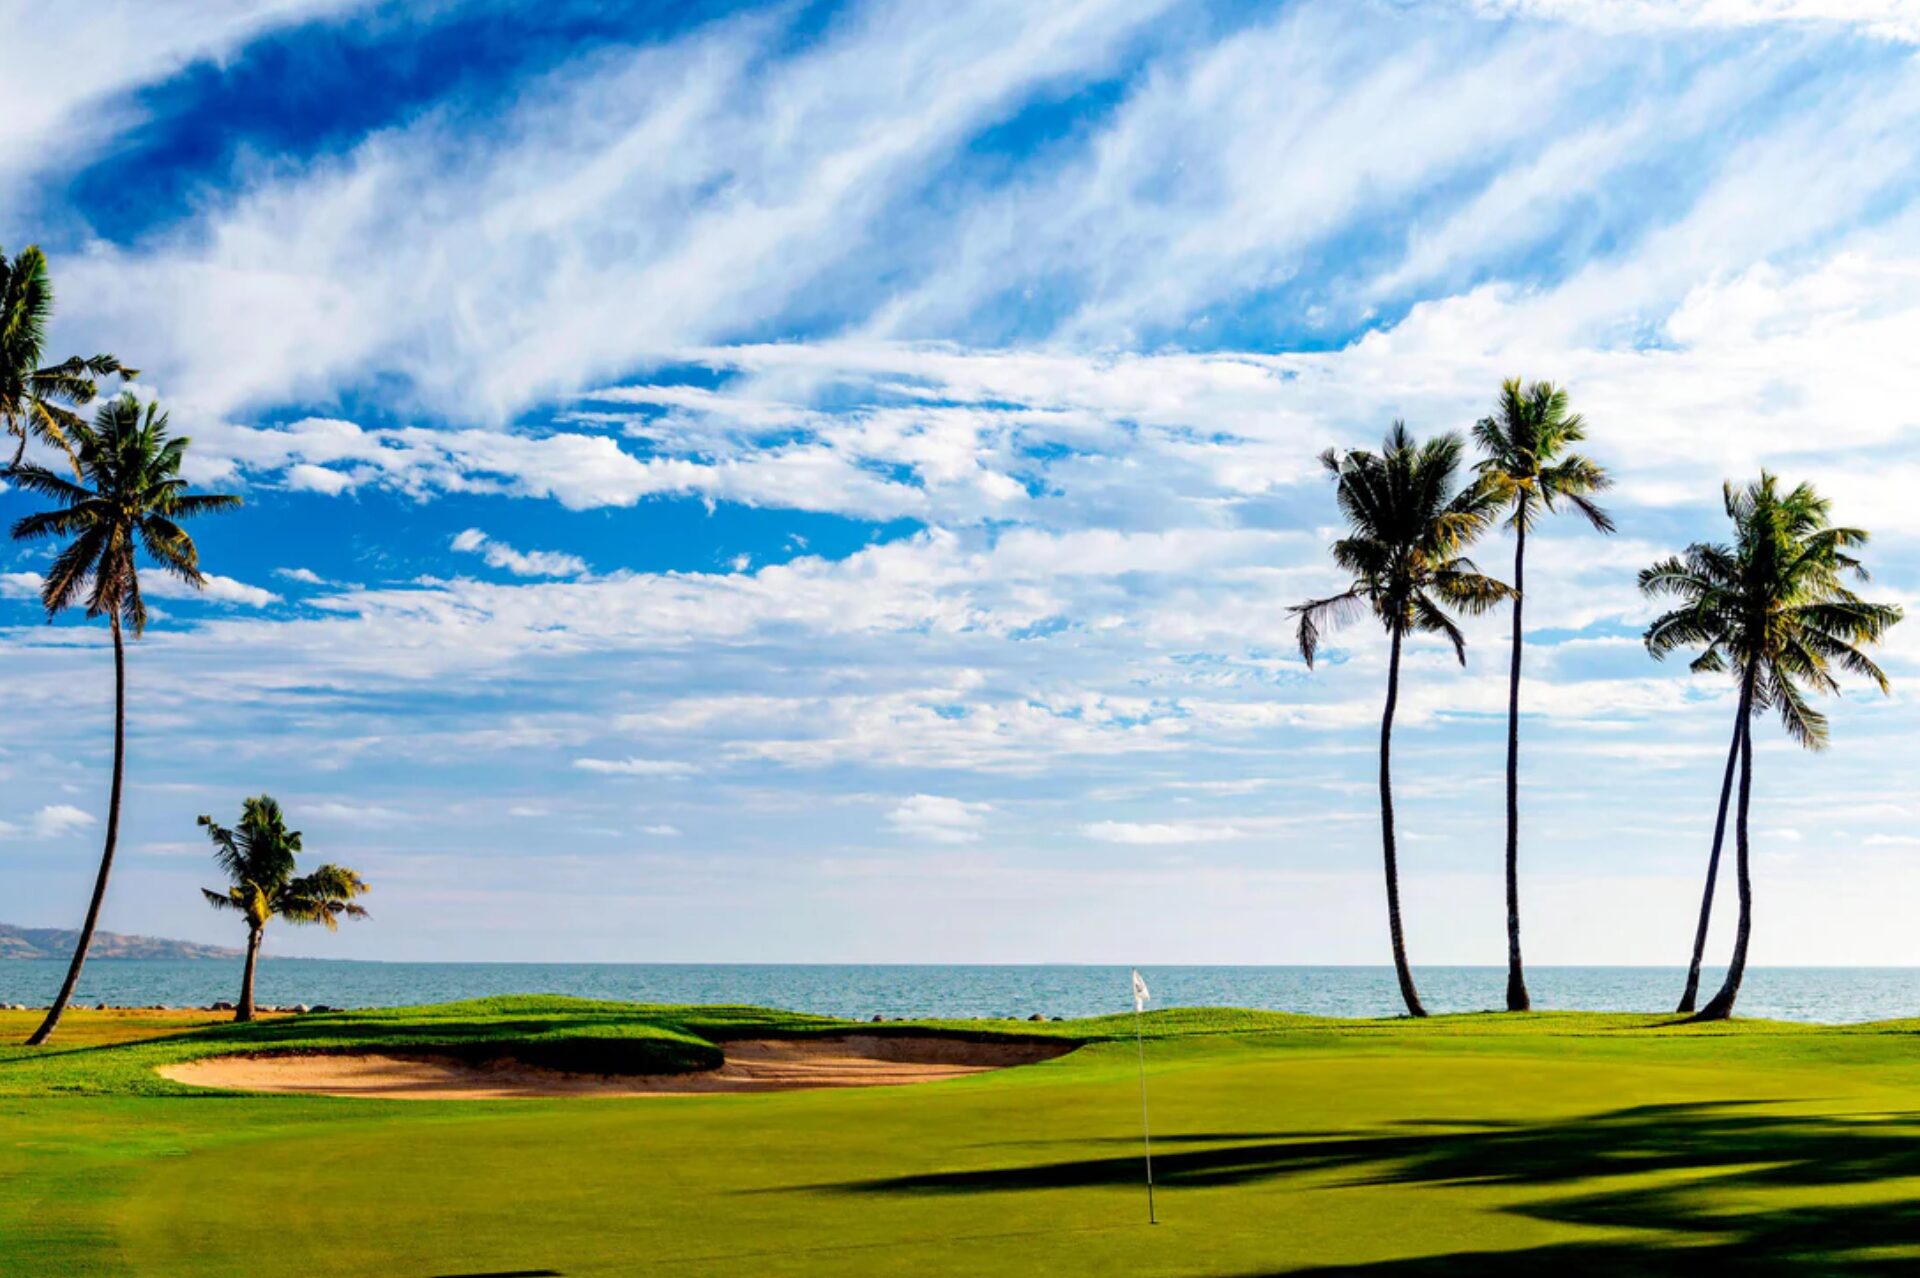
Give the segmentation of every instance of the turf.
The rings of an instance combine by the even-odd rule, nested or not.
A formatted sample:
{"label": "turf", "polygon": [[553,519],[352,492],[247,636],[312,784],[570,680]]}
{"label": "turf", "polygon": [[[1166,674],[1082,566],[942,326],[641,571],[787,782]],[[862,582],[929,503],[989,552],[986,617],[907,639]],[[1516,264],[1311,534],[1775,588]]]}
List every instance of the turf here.
{"label": "turf", "polygon": [[[0,1273],[252,1275],[685,1274],[1453,1274],[1909,1273],[1920,1271],[1920,1025],[1674,1027],[1653,1016],[1461,1016],[1414,1024],[1179,1009],[1146,1018],[1162,1224],[1145,1223],[1132,1018],[1058,1023],[941,1023],[939,1032],[1057,1034],[1087,1045],[1049,1063],[923,1086],[805,1093],[462,1103],[244,1096],[192,1091],[156,1078],[153,1063],[213,1052],[415,1046],[632,1068],[700,1058],[729,1036],[834,1032],[846,1024],[756,1009],[646,1008],[555,999],[504,1000],[224,1027],[76,1012],[53,1052],[0,1048]],[[0,1042],[24,1037],[30,1017],[0,1014]]]}

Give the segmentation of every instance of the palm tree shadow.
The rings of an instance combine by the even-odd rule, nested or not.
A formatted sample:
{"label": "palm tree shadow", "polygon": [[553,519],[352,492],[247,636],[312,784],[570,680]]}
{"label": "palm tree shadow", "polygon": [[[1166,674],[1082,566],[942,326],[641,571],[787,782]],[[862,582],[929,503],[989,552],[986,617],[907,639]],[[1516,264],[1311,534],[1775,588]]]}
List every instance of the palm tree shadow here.
{"label": "palm tree shadow", "polygon": [[[1452,1253],[1341,1267],[1283,1265],[1241,1278],[1287,1273],[1418,1278],[1440,1274],[1531,1275],[1758,1273],[1912,1274],[1920,1269],[1920,1201],[1830,1201],[1838,1190],[1920,1176],[1920,1113],[1809,1115],[1778,1112],[1779,1102],[1732,1101],[1632,1107],[1545,1124],[1475,1121],[1436,1131],[1431,1123],[1398,1124],[1352,1136],[1262,1140],[1155,1153],[1156,1181],[1167,1191],[1260,1184],[1313,1173],[1325,1192],[1380,1185],[1559,1187],[1568,1192],[1499,1208],[1506,1213],[1571,1226],[1655,1232],[1656,1239],[1564,1243],[1513,1252]],[[1140,1160],[1132,1154],[851,1182],[830,1188],[855,1194],[964,1194],[1137,1184]],[[1647,1185],[1646,1174],[1683,1173],[1681,1182]]]}

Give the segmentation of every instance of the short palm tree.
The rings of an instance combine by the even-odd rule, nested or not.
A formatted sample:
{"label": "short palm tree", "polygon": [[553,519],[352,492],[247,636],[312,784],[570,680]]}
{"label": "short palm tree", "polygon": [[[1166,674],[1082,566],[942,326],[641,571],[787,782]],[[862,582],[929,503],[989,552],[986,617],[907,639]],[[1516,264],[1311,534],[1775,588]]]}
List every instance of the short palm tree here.
{"label": "short palm tree", "polygon": [[71,432],[81,421],[72,410],[90,404],[97,392],[97,378],[118,374],[123,380],[135,377],[138,371],[124,366],[113,355],[76,356],[49,366],[41,366],[46,329],[54,304],[45,256],[38,247],[30,246],[10,260],[0,248],[0,419],[7,433],[19,439],[13,460],[18,465],[30,437],[75,455]]}
{"label": "short palm tree", "polygon": [[56,538],[64,540],[43,582],[42,599],[49,621],[71,606],[84,606],[86,617],[108,619],[114,651],[115,709],[111,785],[103,854],[91,900],[65,981],[30,1045],[44,1043],[53,1033],[78,984],[105,896],[116,848],[124,773],[126,705],[124,630],[141,635],[148,619],[137,572],[138,551],[163,571],[195,587],[204,585],[196,547],[177,521],[240,504],[234,495],[189,494],[179,472],[189,440],[169,435],[166,415],[126,394],[101,406],[91,426],[76,421],[65,432],[73,447],[79,483],[32,463],[12,468],[6,476],[17,487],[56,502],[55,508],[25,516],[13,525],[12,536],[25,540]]}
{"label": "short palm tree", "polygon": [[1834,669],[1870,679],[1885,693],[1887,675],[1860,649],[1879,640],[1903,615],[1897,606],[1866,602],[1844,585],[1845,577],[1867,578],[1853,551],[1868,540],[1867,532],[1830,524],[1830,503],[1805,483],[1782,495],[1776,477],[1766,473],[1742,491],[1726,484],[1723,504],[1736,529],[1736,545],[1698,544],[1641,572],[1640,587],[1647,595],[1677,598],[1682,604],[1656,619],[1646,633],[1647,648],[1657,659],[1684,648],[1702,649],[1690,666],[1697,672],[1733,672],[1740,690],[1734,735],[1682,1011],[1692,1011],[1709,922],[1735,764],[1739,774],[1736,832],[1739,917],[1732,959],[1722,988],[1694,1019],[1715,1020],[1730,1017],[1744,976],[1752,921],[1749,820],[1753,765],[1751,723],[1759,713],[1774,710],[1791,738],[1813,751],[1827,746],[1828,720],[1808,703],[1808,692],[1838,692]]}
{"label": "short palm tree", "polygon": [[231,883],[224,891],[202,890],[213,907],[243,914],[249,929],[242,986],[235,1021],[253,1020],[256,966],[265,928],[275,916],[293,923],[319,923],[334,931],[342,917],[365,917],[366,911],[353,900],[368,890],[366,883],[352,870],[328,863],[305,875],[296,875],[296,858],[302,850],[302,834],[287,829],[278,802],[265,794],[244,800],[240,825],[230,830],[204,814],[197,819],[214,844],[214,857]]}
{"label": "short palm tree", "polygon": [[1321,462],[1335,479],[1337,500],[1350,532],[1332,545],[1332,558],[1353,580],[1341,593],[1297,606],[1299,649],[1311,669],[1325,630],[1369,612],[1379,621],[1390,639],[1387,693],[1380,731],[1379,786],[1389,927],[1397,979],[1409,1015],[1425,1016],[1407,959],[1401,917],[1391,777],[1391,743],[1403,644],[1409,634],[1432,633],[1446,637],[1464,666],[1466,641],[1448,609],[1480,614],[1512,595],[1509,586],[1483,575],[1461,552],[1488,529],[1501,507],[1500,493],[1486,483],[1457,487],[1463,444],[1457,436],[1445,435],[1420,444],[1396,421],[1379,454],[1361,450],[1323,453]]}
{"label": "short palm tree", "polygon": [[1525,385],[1518,378],[1504,381],[1495,414],[1476,423],[1474,437],[1485,457],[1475,469],[1511,512],[1507,522],[1515,537],[1506,781],[1506,835],[1505,856],[1508,947],[1507,1010],[1524,1012],[1530,1008],[1521,951],[1518,861],[1518,794],[1520,698],[1524,637],[1523,621],[1526,540],[1539,517],[1568,505],[1602,533],[1613,532],[1612,518],[1590,498],[1611,485],[1611,478],[1594,461],[1567,449],[1585,439],[1585,425],[1581,415],[1570,413],[1567,392],[1543,381]]}

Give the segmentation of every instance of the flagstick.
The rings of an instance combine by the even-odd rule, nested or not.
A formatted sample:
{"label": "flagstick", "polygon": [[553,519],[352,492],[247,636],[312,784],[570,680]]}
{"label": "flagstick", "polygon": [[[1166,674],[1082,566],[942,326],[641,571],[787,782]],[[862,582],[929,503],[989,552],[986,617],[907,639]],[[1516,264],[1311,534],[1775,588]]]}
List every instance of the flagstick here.
{"label": "flagstick", "polygon": [[1143,1143],[1145,1155],[1146,1185],[1148,1200],[1150,1225],[1157,1225],[1157,1217],[1155,1209],[1151,1154],[1150,1126],[1148,1112],[1146,1078],[1144,1066],[1144,1048],[1141,1027],[1141,1009],[1136,1001],[1136,1041],[1139,1063],[1139,1072],[1142,1108]]}

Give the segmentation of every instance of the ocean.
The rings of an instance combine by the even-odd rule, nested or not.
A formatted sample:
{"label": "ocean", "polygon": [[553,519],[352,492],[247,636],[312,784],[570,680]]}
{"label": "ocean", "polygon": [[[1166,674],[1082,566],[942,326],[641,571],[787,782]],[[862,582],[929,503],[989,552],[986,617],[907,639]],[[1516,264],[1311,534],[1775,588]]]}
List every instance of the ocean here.
{"label": "ocean", "polygon": [[[374,1007],[428,1003],[507,993],[548,993],[659,1003],[739,1003],[850,1017],[1082,1017],[1129,1009],[1127,968],[1053,965],[856,965],[375,962],[268,958],[260,963],[257,998],[263,1003]],[[1401,1007],[1389,967],[1166,966],[1143,968],[1157,1006],[1235,1006],[1343,1016],[1394,1015]],[[1920,968],[1758,968],[1749,970],[1739,1005],[1741,1015],[1832,1024],[1920,1016]],[[238,996],[239,960],[95,960],[85,970],[78,998],[85,1004],[195,1006]],[[1528,972],[1535,1008],[1670,1012],[1684,980],[1680,969],[1637,967],[1539,967]],[[1437,1013],[1496,1009],[1504,1005],[1503,967],[1426,967],[1416,972],[1426,1006]],[[65,961],[0,960],[0,1003],[46,1004],[58,989]],[[1721,972],[1714,968],[1703,978],[1703,999],[1716,988]]]}

